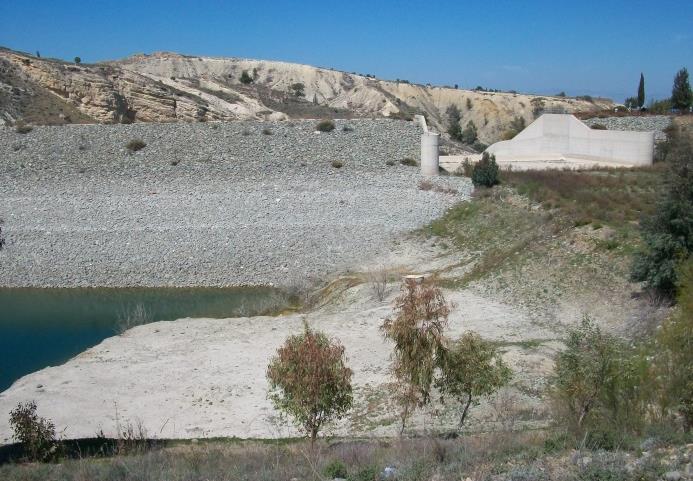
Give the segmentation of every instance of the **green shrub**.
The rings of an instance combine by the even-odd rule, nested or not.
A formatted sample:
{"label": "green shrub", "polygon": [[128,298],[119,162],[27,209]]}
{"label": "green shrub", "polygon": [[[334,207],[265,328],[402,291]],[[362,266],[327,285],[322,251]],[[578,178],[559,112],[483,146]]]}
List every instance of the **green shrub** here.
{"label": "green shrub", "polygon": [[290,92],[296,97],[305,97],[305,91],[304,93],[305,85],[302,83],[298,82],[293,84],[289,87]]}
{"label": "green shrub", "polygon": [[636,253],[631,272],[631,280],[644,283],[646,288],[654,290],[665,296],[674,297],[676,293],[678,267],[693,253],[693,132],[680,129],[672,129],[665,150],[665,160],[668,164],[666,188],[657,205],[654,215],[641,223],[641,233],[644,243],[644,248]]}
{"label": "green shrub", "polygon": [[335,128],[335,122],[329,119],[322,119],[316,126],[316,130],[322,132],[332,132]]}
{"label": "green shrub", "polygon": [[468,332],[441,353],[438,360],[440,374],[435,383],[441,394],[442,398],[452,398],[460,407],[458,428],[461,429],[472,405],[478,405],[480,397],[488,396],[494,393],[509,382],[512,372],[503,361],[501,355],[494,344],[483,339],[476,332]]}
{"label": "green shrub", "polygon": [[472,171],[472,182],[475,187],[492,187],[499,183],[499,168],[496,162],[495,156],[484,151],[481,158],[474,167]]}
{"label": "green shrub", "polygon": [[461,134],[460,140],[466,144],[470,145],[477,141],[478,135],[477,129],[474,123],[470,120],[464,130]]}
{"label": "green shrub", "polygon": [[55,453],[57,448],[56,444],[54,423],[36,414],[37,407],[35,401],[31,401],[23,404],[21,402],[14,410],[10,412],[10,426],[13,432],[13,438],[20,443],[25,457],[28,461],[39,461],[44,462],[50,460]]}
{"label": "green shrub", "polygon": [[248,74],[247,70],[243,70],[239,80],[240,80],[240,82],[246,85],[247,85],[253,82],[255,80]]}
{"label": "green shrub", "polygon": [[347,468],[345,464],[340,460],[333,460],[324,468],[323,472],[324,476],[328,479],[342,478],[343,479],[347,478]]}
{"label": "green shrub", "polygon": [[144,148],[147,144],[141,139],[134,139],[129,141],[126,145],[126,149],[131,152],[135,152],[140,150]]}

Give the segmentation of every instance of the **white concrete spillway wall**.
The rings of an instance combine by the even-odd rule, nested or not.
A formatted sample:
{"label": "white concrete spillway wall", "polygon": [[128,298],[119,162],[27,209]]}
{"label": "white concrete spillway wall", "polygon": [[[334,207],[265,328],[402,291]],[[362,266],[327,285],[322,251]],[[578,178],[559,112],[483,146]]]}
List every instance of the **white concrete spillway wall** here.
{"label": "white concrete spillway wall", "polygon": [[488,147],[487,152],[495,155],[497,161],[523,161],[577,159],[604,161],[633,166],[652,165],[654,153],[654,132],[613,131],[591,129],[572,115],[566,114],[544,114],[511,140],[498,142]]}

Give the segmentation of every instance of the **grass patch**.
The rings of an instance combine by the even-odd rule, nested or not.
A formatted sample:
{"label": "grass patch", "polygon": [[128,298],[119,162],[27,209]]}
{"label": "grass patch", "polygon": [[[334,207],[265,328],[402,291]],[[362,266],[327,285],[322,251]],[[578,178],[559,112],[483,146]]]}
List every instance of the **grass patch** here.
{"label": "grass patch", "polygon": [[571,218],[576,226],[593,223],[606,224],[616,227],[632,222],[638,222],[641,217],[652,213],[658,191],[662,185],[662,165],[656,164],[656,166],[630,169],[600,169],[579,171],[567,170],[521,171],[503,171],[501,177],[503,182],[547,209],[557,209]]}

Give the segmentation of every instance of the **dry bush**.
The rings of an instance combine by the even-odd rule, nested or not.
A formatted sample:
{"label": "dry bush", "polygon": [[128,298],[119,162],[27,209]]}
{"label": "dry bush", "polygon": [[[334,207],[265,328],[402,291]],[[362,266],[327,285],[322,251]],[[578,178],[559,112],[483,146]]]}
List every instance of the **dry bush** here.
{"label": "dry bush", "polygon": [[147,144],[141,139],[131,139],[126,145],[126,149],[130,152],[136,152],[144,148]]}
{"label": "dry bush", "polygon": [[13,438],[21,444],[22,450],[25,458],[30,461],[48,461],[53,457],[57,449],[55,433],[55,427],[53,422],[37,415],[36,411],[37,407],[34,401],[18,404],[16,408],[10,412],[9,424],[13,432]]}
{"label": "dry bush", "polygon": [[387,290],[387,286],[389,278],[389,272],[384,266],[380,266],[367,272],[366,275],[367,281],[375,298],[381,302],[384,300]]}
{"label": "dry bush", "polygon": [[429,191],[433,189],[435,185],[431,181],[427,179],[424,179],[419,182],[418,186],[419,190]]}
{"label": "dry bush", "polygon": [[20,120],[15,125],[15,131],[20,134],[26,134],[32,131],[33,127],[25,122]]}
{"label": "dry bush", "polygon": [[134,306],[129,307],[120,314],[116,322],[117,333],[122,334],[128,330],[137,326],[146,324],[152,321],[151,315],[143,304],[139,303]]}
{"label": "dry bush", "polygon": [[335,128],[335,122],[329,119],[322,119],[316,126],[316,131],[323,132],[332,132]]}

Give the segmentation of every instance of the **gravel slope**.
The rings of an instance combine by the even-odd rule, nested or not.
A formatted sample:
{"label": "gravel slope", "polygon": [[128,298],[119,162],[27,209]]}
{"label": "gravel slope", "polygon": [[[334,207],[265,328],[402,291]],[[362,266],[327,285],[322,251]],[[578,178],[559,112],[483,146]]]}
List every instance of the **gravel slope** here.
{"label": "gravel slope", "polygon": [[[420,132],[412,123],[382,120],[340,121],[334,133],[314,133],[315,121],[276,123],[244,122],[185,124],[78,125],[55,127],[38,127],[24,136],[8,128],[0,128],[0,216],[7,245],[0,253],[0,286],[210,286],[275,283],[284,285],[296,278],[321,277],[388,252],[391,240],[440,216],[449,205],[469,195],[469,180],[450,177],[436,179],[436,183],[457,188],[458,196],[418,190],[419,169],[401,165],[387,166],[386,161],[418,156]],[[134,138],[142,138],[148,146],[131,154],[124,146]],[[340,170],[331,165],[333,159],[344,163]],[[341,130],[347,124],[355,130],[348,132]]]}

